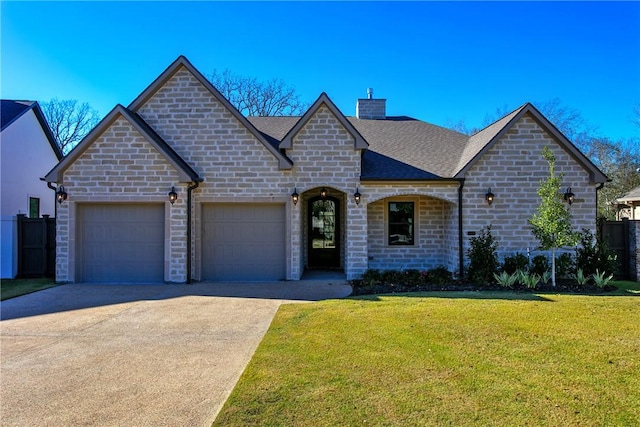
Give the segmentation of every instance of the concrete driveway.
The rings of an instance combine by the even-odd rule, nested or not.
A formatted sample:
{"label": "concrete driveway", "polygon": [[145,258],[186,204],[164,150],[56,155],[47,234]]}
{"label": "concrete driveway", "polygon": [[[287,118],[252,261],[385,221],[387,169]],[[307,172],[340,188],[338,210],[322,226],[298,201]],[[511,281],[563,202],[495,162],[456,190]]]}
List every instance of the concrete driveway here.
{"label": "concrete driveway", "polygon": [[207,426],[211,424],[242,373],[282,303],[312,301],[348,296],[351,290],[344,282],[301,281],[297,282],[172,285],[92,285],[84,284],[60,286],[2,302],[0,306],[0,424],[7,426],[46,425],[67,426],[89,425],[112,426]]}

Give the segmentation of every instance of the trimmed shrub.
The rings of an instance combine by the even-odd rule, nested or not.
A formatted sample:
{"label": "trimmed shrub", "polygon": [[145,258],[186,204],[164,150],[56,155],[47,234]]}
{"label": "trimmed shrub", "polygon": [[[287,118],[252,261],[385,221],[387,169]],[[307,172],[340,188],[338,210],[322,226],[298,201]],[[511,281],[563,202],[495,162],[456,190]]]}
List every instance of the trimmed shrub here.
{"label": "trimmed shrub", "polygon": [[517,253],[513,256],[509,256],[505,257],[502,266],[502,271],[503,271],[510,275],[514,274],[517,270],[524,270],[528,269],[528,264],[529,262],[528,257],[521,253]]}
{"label": "trimmed shrub", "polygon": [[575,262],[571,254],[566,252],[558,256],[556,260],[556,274],[558,278],[565,279],[569,279],[573,277],[576,273],[576,267]]}
{"label": "trimmed shrub", "polygon": [[617,269],[616,258],[615,253],[608,248],[606,242],[602,239],[595,236],[589,229],[583,229],[580,235],[580,245],[576,251],[576,269],[582,269],[585,276],[591,276],[598,271],[606,275],[615,273]]}
{"label": "trimmed shrub", "polygon": [[550,271],[550,266],[549,261],[547,257],[543,255],[536,255],[532,260],[531,266],[529,270],[531,273],[536,274],[541,277],[545,272]]}
{"label": "trimmed shrub", "polygon": [[468,277],[471,282],[484,285],[494,282],[494,273],[498,272],[499,264],[497,254],[497,245],[491,233],[491,226],[489,225],[482,230],[479,236],[470,238],[470,247],[467,252],[470,262],[468,269]]}
{"label": "trimmed shrub", "polygon": [[436,285],[445,285],[453,283],[453,276],[451,272],[449,272],[447,268],[443,266],[438,267],[434,268],[427,271],[426,278],[428,283]]}

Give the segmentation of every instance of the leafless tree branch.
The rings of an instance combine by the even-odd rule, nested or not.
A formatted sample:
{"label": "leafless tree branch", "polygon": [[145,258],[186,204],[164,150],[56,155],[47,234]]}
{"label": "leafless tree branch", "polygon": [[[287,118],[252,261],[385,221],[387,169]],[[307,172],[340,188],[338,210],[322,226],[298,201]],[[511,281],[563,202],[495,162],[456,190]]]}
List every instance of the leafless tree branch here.
{"label": "leafless tree branch", "polygon": [[42,103],[41,106],[52,132],[60,148],[65,155],[99,122],[100,118],[98,112],[92,108],[86,103],[79,104],[77,100],[61,100],[54,98],[47,102]]}

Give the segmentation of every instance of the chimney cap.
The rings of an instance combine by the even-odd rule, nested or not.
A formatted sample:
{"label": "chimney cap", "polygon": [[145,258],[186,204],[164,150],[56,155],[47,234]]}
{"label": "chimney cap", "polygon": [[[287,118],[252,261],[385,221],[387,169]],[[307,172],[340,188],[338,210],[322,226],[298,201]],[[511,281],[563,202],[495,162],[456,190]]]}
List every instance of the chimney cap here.
{"label": "chimney cap", "polygon": [[373,97],[373,88],[367,88],[367,97],[368,99],[372,99]]}

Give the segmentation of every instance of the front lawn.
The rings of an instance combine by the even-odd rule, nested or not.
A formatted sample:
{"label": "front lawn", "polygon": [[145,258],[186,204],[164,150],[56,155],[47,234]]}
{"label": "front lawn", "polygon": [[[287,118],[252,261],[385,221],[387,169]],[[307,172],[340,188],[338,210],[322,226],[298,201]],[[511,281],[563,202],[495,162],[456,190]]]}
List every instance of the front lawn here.
{"label": "front lawn", "polygon": [[[631,292],[622,294],[602,296],[521,294],[505,292],[449,292],[360,297],[309,304],[283,305],[244,374],[214,423],[221,426],[267,425],[272,426],[314,426],[507,425],[640,425],[640,299]],[[627,288],[638,291],[638,283]]]}
{"label": "front lawn", "polygon": [[56,285],[52,279],[46,278],[37,278],[35,279],[2,279],[0,282],[0,300],[4,300],[52,287]]}

